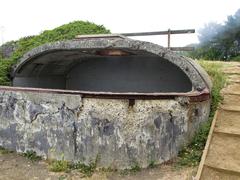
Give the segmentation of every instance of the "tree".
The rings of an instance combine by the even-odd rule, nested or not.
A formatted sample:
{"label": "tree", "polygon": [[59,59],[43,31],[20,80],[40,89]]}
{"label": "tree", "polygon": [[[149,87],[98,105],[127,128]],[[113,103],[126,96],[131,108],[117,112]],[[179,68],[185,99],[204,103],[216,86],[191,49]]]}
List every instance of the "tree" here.
{"label": "tree", "polygon": [[230,60],[238,56],[240,56],[240,8],[235,14],[227,17],[227,21],[222,24],[211,22],[207,24],[201,29],[199,31],[199,35],[198,37],[200,42],[195,51],[189,54],[193,57],[196,58],[214,59],[225,60]]}

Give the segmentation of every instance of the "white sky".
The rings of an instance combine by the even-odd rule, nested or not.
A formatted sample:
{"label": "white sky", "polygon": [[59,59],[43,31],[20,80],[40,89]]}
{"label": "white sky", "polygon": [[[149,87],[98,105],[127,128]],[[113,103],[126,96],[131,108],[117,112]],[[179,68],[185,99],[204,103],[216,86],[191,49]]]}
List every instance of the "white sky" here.
{"label": "white sky", "polygon": [[[175,29],[183,29],[194,28],[197,30],[202,27],[207,23],[211,21],[220,22],[220,23],[225,21],[227,16],[235,13],[240,7],[240,0],[152,0],[121,0],[117,1],[111,0],[69,0],[65,1],[59,0],[1,0],[0,5],[0,43],[12,40],[15,40],[21,37],[38,34],[43,30],[52,29],[58,26],[77,20],[86,20],[103,25],[114,33],[135,32],[168,30],[168,28]],[[190,35],[174,35],[171,39],[171,46],[183,46],[191,43],[198,42],[197,34]],[[147,37],[136,37],[139,39],[154,42],[166,46],[167,44],[167,36],[149,36]]]}

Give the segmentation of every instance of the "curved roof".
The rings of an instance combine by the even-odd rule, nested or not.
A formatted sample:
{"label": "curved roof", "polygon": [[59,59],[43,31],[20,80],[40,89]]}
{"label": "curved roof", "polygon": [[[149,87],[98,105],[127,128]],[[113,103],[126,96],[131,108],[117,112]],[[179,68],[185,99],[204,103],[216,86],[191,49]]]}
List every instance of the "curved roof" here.
{"label": "curved roof", "polygon": [[[130,54],[135,54],[141,56],[146,56],[159,57],[166,60],[180,68],[187,76],[190,80],[192,84],[194,90],[198,91],[202,91],[205,89],[211,90],[212,86],[211,82],[207,74],[197,62],[191,59],[177,54],[158,45],[152,43],[135,40],[130,39],[122,36],[116,35],[99,35],[95,36],[82,36],[77,39],[46,44],[36,48],[30,51],[23,56],[20,61],[15,67],[13,71],[12,77],[21,76],[21,73],[26,66],[28,64],[47,61],[50,59],[57,62],[55,64],[61,63],[55,56],[64,57],[64,61],[60,61],[65,63],[62,69],[58,69],[57,73],[68,69],[63,69],[68,67],[68,63],[76,57],[77,58],[81,57],[82,59],[92,57],[97,57],[99,51],[108,49],[112,50],[116,49],[121,50]],[[48,54],[48,60],[43,56]],[[30,65],[28,68],[32,68]]]}

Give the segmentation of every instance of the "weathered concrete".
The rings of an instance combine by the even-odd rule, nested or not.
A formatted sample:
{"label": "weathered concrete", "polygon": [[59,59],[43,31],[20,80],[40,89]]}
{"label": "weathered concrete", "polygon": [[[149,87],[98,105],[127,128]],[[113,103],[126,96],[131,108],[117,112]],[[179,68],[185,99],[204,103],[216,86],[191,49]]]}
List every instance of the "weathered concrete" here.
{"label": "weathered concrete", "polygon": [[40,93],[26,92],[0,91],[0,146],[20,152],[24,152],[28,150],[32,150],[36,151],[38,155],[48,158],[64,159],[83,162],[87,164],[98,157],[98,166],[116,168],[121,169],[130,167],[136,164],[146,168],[150,162],[160,163],[168,160],[176,156],[181,147],[185,144],[196,130],[199,124],[208,118],[210,101],[194,103],[190,103],[188,97],[179,97],[174,99],[164,100],[136,100],[134,107],[129,105],[128,99],[105,99],[83,98],[79,95]]}

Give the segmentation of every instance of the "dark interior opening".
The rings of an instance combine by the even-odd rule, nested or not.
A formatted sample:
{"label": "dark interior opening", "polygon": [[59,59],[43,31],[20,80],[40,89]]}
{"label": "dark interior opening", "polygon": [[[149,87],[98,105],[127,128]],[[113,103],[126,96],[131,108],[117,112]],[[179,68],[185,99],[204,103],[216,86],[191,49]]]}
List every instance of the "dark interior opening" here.
{"label": "dark interior opening", "polygon": [[87,51],[73,50],[69,51],[63,50],[57,50],[59,51],[50,52],[34,57],[26,63],[21,66],[16,72],[13,78],[13,86],[56,89],[62,89],[84,91],[94,92],[133,93],[159,93],[182,92],[188,92],[192,90],[192,83],[185,73],[177,66],[165,59],[149,53],[141,52],[130,52],[121,56],[100,55],[95,53],[97,51]]}

